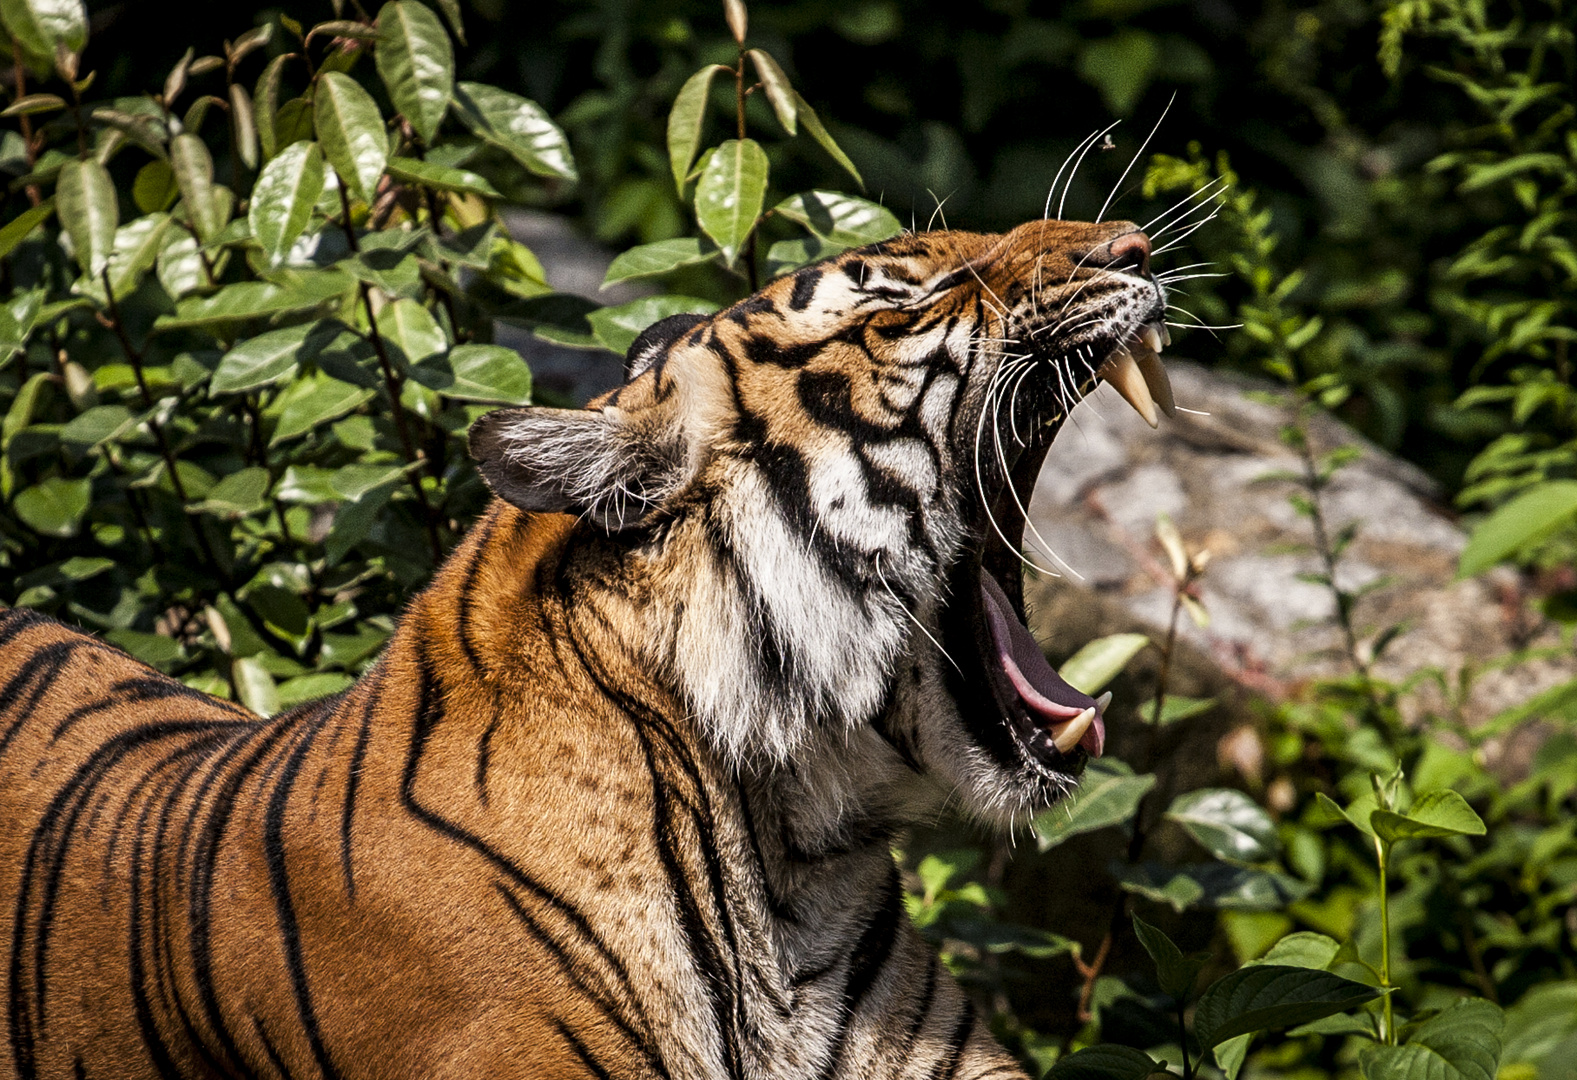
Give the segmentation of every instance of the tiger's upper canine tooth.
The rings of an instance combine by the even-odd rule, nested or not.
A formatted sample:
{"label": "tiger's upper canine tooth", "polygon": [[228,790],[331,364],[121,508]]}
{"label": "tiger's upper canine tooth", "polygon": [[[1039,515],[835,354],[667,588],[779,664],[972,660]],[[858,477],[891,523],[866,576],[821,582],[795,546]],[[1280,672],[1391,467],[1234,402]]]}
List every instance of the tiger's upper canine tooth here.
{"label": "tiger's upper canine tooth", "polygon": [[1112,386],[1141,416],[1153,428],[1159,427],[1156,405],[1139,364],[1126,346],[1119,346],[1103,364],[1097,373],[1098,377]]}
{"label": "tiger's upper canine tooth", "polygon": [[1054,729],[1053,743],[1060,753],[1067,754],[1078,744],[1096,717],[1098,710],[1094,707],[1089,707],[1061,725],[1059,730]]}
{"label": "tiger's upper canine tooth", "polygon": [[1174,398],[1168,374],[1162,362],[1155,352],[1141,351],[1136,358],[1138,366],[1148,389],[1156,403],[1168,417],[1175,417],[1176,413]]}
{"label": "tiger's upper canine tooth", "polygon": [[1138,335],[1153,353],[1162,353],[1165,343],[1161,331],[1155,323],[1146,323],[1139,328]]}

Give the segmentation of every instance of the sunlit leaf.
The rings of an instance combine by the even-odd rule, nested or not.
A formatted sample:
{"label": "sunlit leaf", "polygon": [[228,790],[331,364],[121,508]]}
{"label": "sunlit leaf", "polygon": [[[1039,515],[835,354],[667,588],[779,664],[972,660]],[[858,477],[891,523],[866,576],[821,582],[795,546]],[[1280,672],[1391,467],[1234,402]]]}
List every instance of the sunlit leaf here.
{"label": "sunlit leaf", "polygon": [[1183,911],[1193,907],[1210,907],[1227,910],[1258,911],[1277,910],[1308,895],[1312,888],[1308,883],[1281,873],[1215,862],[1174,866],[1148,862],[1133,866],[1118,867],[1115,871],[1122,889]]}
{"label": "sunlit leaf", "polygon": [[56,201],[61,223],[72,241],[75,256],[84,273],[95,278],[107,265],[119,221],[118,200],[113,182],[103,165],[90,159],[85,161],[73,160],[62,166],[57,180]]}
{"label": "sunlit leaf", "polygon": [[408,121],[424,142],[432,142],[452,98],[454,79],[454,58],[448,34],[428,6],[415,0],[396,0],[382,6],[377,17],[378,36],[375,57],[377,69],[395,107]]}
{"label": "sunlit leaf", "polygon": [[217,326],[239,320],[305,310],[338,298],[355,286],[355,278],[333,270],[318,272],[288,287],[268,282],[244,281],[227,285],[211,296],[191,298],[181,301],[173,315],[162,315],[155,322],[156,329],[170,329]]}
{"label": "sunlit leaf", "polygon": [[84,4],[79,0],[0,0],[0,20],[35,69],[47,71],[53,63],[57,47],[62,45],[72,53],[80,52],[86,43],[88,35],[88,23]]}
{"label": "sunlit leaf", "polygon": [[711,82],[719,72],[730,72],[729,68],[714,64],[700,69],[683,84],[668,117],[667,128],[667,142],[672,172],[678,191],[682,194],[699,146]]}
{"label": "sunlit leaf", "polygon": [[374,100],[355,80],[339,72],[330,72],[320,76],[313,100],[313,124],[324,155],[351,193],[363,202],[371,203],[388,157],[388,142],[382,117]]}
{"label": "sunlit leaf", "polygon": [[1140,801],[1156,782],[1154,775],[1134,775],[1129,767],[1117,761],[1091,761],[1075,792],[1037,815],[1032,824],[1039,849],[1045,851],[1077,834],[1127,822],[1133,815]]}
{"label": "sunlit leaf", "polygon": [[243,468],[223,478],[210,490],[202,501],[191,508],[196,511],[226,517],[243,516],[265,508],[271,478],[267,469],[259,467]]}
{"label": "sunlit leaf", "polygon": [[1499,508],[1475,528],[1460,558],[1458,573],[1462,576],[1474,575],[1508,558],[1577,518],[1577,480],[1551,480],[1538,484]]}
{"label": "sunlit leaf", "polygon": [[687,237],[661,241],[637,246],[623,252],[613,260],[602,283],[604,288],[624,281],[663,274],[680,267],[701,263],[716,257],[718,249],[704,239]]}
{"label": "sunlit leaf", "polygon": [[1126,666],[1150,641],[1145,634],[1123,633],[1107,636],[1087,643],[1058,669],[1060,676],[1074,688],[1090,695],[1096,694],[1123,670]]}
{"label": "sunlit leaf", "polygon": [[874,202],[837,192],[811,191],[791,196],[774,207],[774,212],[798,223],[829,243],[827,254],[846,248],[862,246],[888,239],[902,232],[902,225],[891,212]]}
{"label": "sunlit leaf", "polygon": [[9,254],[54,212],[55,200],[51,198],[19,214],[16,218],[0,227],[0,258]]}
{"label": "sunlit leaf", "polygon": [[625,353],[644,329],[660,320],[676,314],[687,313],[709,314],[718,310],[718,305],[710,301],[691,297],[675,296],[659,296],[639,299],[623,305],[598,309],[585,316],[595,337],[603,346],[617,353]]}
{"label": "sunlit leaf", "polygon": [[222,357],[209,383],[209,395],[247,391],[271,384],[295,371],[299,363],[315,354],[309,343],[315,336],[321,336],[320,344],[328,340],[323,323],[307,323],[271,331],[242,340]]}
{"label": "sunlit leaf", "polygon": [[324,161],[322,152],[316,143],[296,141],[276,154],[265,166],[253,189],[248,215],[252,233],[273,266],[280,263],[310,222],[313,209],[323,191],[324,179]]}
{"label": "sunlit leaf", "polygon": [[1279,850],[1275,822],[1265,810],[1244,793],[1230,789],[1199,789],[1180,796],[1172,803],[1165,816],[1183,826],[1195,840],[1217,857],[1250,862],[1261,862],[1273,858]]}
{"label": "sunlit leaf", "polygon": [[411,375],[417,382],[452,399],[458,400],[511,405],[524,405],[530,402],[532,383],[531,372],[523,359],[513,350],[497,345],[469,344],[455,347],[446,355],[433,357],[414,366]]}
{"label": "sunlit leaf", "polygon": [[230,114],[234,144],[243,163],[249,169],[256,169],[259,159],[259,142],[252,99],[245,87],[239,83],[232,83],[229,88]]}
{"label": "sunlit leaf", "polygon": [[417,300],[402,298],[386,305],[378,312],[376,326],[389,352],[391,361],[399,368],[403,369],[447,349],[449,345],[447,336],[428,310]]}
{"label": "sunlit leaf", "polygon": [[793,90],[786,76],[773,58],[761,49],[750,49],[747,54],[751,59],[766,95],[779,122],[790,136],[797,134],[797,105]]}
{"label": "sunlit leaf", "polygon": [[269,406],[265,414],[278,419],[269,442],[273,446],[304,434],[342,416],[370,400],[375,394],[375,390],[356,386],[334,379],[319,371],[293,380]]}
{"label": "sunlit leaf", "polygon": [[1389,843],[1410,839],[1433,838],[1462,835],[1483,836],[1487,830],[1484,822],[1459,793],[1449,790],[1427,792],[1417,797],[1405,814],[1376,809],[1370,819],[1374,832]]}
{"label": "sunlit leaf", "polygon": [[280,710],[280,700],[274,680],[256,657],[249,656],[236,659],[232,664],[232,676],[240,695],[241,702],[255,713],[265,717],[270,716]]}
{"label": "sunlit leaf", "polygon": [[77,535],[90,501],[92,484],[88,478],[76,479],[52,475],[18,492],[13,501],[13,507],[18,517],[33,530],[47,536],[63,538]]}
{"label": "sunlit leaf", "polygon": [[726,141],[718,147],[708,162],[697,184],[695,199],[696,216],[701,228],[717,243],[726,265],[732,266],[760,216],[768,181],[768,162],[765,152],[753,139]]}
{"label": "sunlit leaf", "polygon": [[510,154],[526,168],[537,175],[574,181],[577,175],[569,144],[563,132],[535,102],[492,86],[471,82],[462,82],[456,85],[453,100],[454,106],[462,122],[475,134]]}
{"label": "sunlit leaf", "polygon": [[468,170],[440,165],[417,159],[402,157],[391,157],[386,167],[390,175],[403,182],[420,184],[439,190],[475,194],[490,198],[502,198],[501,194],[484,176]]}
{"label": "sunlit leaf", "polygon": [[206,144],[196,135],[184,132],[173,139],[170,146],[171,167],[192,223],[203,243],[212,242],[228,222],[230,207],[227,200],[220,196],[213,182],[213,161]]}

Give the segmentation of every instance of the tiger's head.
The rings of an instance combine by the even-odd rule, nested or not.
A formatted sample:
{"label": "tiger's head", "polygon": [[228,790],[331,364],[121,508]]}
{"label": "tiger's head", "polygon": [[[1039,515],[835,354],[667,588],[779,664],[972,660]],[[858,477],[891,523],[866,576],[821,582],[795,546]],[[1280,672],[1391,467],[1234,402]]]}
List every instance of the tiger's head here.
{"label": "tiger's head", "polygon": [[950,231],[906,235],[805,267],[714,316],[675,316],[648,329],[628,350],[625,384],[581,410],[509,409],[484,416],[471,432],[472,451],[494,492],[524,510],[577,513],[588,544],[614,545],[618,570],[607,586],[627,604],[643,656],[669,679],[720,753],[737,768],[770,770],[877,735],[887,754],[983,819],[1009,822],[1067,792],[1088,756],[1103,751],[1103,705],[1068,685],[1049,667],[1024,624],[1021,545],[1033,482],[1052,440],[1078,401],[1104,378],[1154,425],[1156,407],[1171,411],[1170,387],[1156,355],[1165,340],[1163,291],[1150,272],[1148,237],[1127,221],[1091,224],[1046,220],[995,235]]}

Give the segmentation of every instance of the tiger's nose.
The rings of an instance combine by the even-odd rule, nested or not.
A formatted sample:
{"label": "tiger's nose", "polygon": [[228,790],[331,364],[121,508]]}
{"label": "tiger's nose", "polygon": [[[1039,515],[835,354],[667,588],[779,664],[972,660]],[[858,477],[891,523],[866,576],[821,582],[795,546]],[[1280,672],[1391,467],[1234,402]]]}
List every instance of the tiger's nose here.
{"label": "tiger's nose", "polygon": [[1146,278],[1150,275],[1151,244],[1149,238],[1141,231],[1135,230],[1117,237],[1091,253],[1088,264],[1111,270],[1133,269]]}

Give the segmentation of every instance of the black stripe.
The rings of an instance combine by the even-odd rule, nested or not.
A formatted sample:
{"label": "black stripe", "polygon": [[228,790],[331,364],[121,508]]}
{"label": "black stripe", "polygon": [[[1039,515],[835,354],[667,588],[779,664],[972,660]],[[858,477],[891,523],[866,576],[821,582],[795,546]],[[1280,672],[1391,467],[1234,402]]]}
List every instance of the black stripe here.
{"label": "black stripe", "polygon": [[323,726],[321,719],[301,723],[303,729],[271,794],[265,820],[264,839],[265,855],[286,961],[288,974],[299,1017],[316,1061],[325,1080],[335,1080],[339,1075],[325,1046],[308,984],[300,932],[290,891],[290,883],[283,836],[288,799],[307,753]]}
{"label": "black stripe", "polygon": [[354,901],[355,887],[352,858],[352,826],[362,769],[371,731],[373,714],[381,697],[383,686],[383,669],[381,662],[367,678],[364,703],[356,741],[348,767],[345,798],[342,809],[340,829],[341,843],[341,861],[348,899]]}
{"label": "black stripe", "polygon": [[949,1052],[937,1064],[929,1074],[929,1080],[945,1080],[954,1076],[961,1061],[964,1048],[973,1030],[975,1019],[974,1003],[966,1000],[958,1022],[948,1041]]}
{"label": "black stripe", "polygon": [[612,1076],[594,1057],[589,1050],[568,1028],[563,1022],[555,1020],[554,1025],[556,1030],[592,1075],[599,1080],[612,1080]]}
{"label": "black stripe", "polygon": [[472,591],[486,551],[498,522],[498,515],[496,511],[482,523],[480,535],[470,554],[459,585],[456,617],[457,631],[462,649],[471,667],[478,675],[485,676],[487,671],[478,649],[472,641],[471,630]]}

